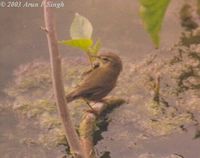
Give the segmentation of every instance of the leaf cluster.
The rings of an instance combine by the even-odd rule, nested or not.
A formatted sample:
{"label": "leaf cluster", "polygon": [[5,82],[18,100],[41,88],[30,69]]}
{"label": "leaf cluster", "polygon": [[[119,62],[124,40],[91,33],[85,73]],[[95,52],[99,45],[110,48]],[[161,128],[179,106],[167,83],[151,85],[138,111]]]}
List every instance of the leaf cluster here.
{"label": "leaf cluster", "polygon": [[91,55],[96,55],[99,50],[101,46],[99,39],[95,44],[94,41],[92,39],[93,27],[91,23],[87,18],[80,15],[81,14],[76,13],[70,28],[70,33],[71,39],[69,40],[63,40],[58,42],[61,44],[62,44],[73,47],[81,49],[83,51],[89,56],[90,62],[92,62]]}

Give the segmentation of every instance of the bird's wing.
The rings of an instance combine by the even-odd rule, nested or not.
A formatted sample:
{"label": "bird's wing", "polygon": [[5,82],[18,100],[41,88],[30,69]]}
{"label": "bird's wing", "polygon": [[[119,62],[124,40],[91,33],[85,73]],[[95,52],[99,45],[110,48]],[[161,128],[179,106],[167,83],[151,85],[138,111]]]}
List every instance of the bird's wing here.
{"label": "bird's wing", "polygon": [[90,88],[86,87],[80,87],[76,89],[70,93],[66,96],[67,101],[70,102],[74,100],[75,99],[83,97],[84,98],[93,98],[94,96],[98,96],[98,94],[102,91],[100,90],[104,90],[100,87],[94,87]]}
{"label": "bird's wing", "polygon": [[98,87],[79,87],[74,94],[74,96],[75,98],[82,97],[90,98],[92,96],[98,95],[98,93],[104,88],[100,87],[96,86]]}
{"label": "bird's wing", "polygon": [[84,72],[83,72],[81,76],[84,77],[88,75],[96,69],[99,68],[100,64],[101,63],[94,63],[93,67],[90,69]]}

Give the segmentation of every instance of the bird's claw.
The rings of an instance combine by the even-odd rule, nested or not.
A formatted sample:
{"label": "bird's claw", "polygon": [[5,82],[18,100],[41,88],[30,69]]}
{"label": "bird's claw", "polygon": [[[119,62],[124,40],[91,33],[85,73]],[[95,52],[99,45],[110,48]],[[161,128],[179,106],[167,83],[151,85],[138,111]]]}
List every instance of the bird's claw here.
{"label": "bird's claw", "polygon": [[95,115],[97,118],[99,116],[98,112],[92,109],[88,109],[87,111],[86,109],[86,112],[91,113]]}

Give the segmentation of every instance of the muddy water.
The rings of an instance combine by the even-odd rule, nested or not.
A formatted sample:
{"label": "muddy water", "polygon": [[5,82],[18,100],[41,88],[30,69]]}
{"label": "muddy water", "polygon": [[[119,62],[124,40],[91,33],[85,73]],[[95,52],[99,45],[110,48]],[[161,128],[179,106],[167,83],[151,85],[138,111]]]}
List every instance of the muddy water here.
{"label": "muddy water", "polygon": [[[137,0],[112,0],[108,1],[104,0],[88,0],[84,2],[80,0],[76,0],[72,1],[64,1],[65,7],[60,9],[55,9],[56,15],[56,21],[59,39],[68,39],[69,37],[68,31],[75,12],[77,12],[89,18],[94,27],[94,39],[100,39],[104,47],[118,50],[121,54],[121,56],[132,58],[133,61],[142,59],[150,52],[155,51],[147,33],[143,29],[139,18],[138,11],[139,6]],[[3,90],[12,78],[12,74],[14,69],[21,64],[27,63],[37,58],[43,58],[48,60],[48,54],[47,43],[45,35],[40,29],[43,24],[43,19],[42,8],[0,8],[0,19],[1,23],[0,28],[0,79],[0,97],[4,96]],[[34,137],[34,133],[38,132],[36,127],[29,122],[32,125],[26,125],[21,134],[22,129],[18,125],[18,117],[10,110],[0,111],[0,129],[1,133],[0,140],[0,151],[1,157],[6,158],[14,157],[12,155],[20,155],[17,157],[35,157],[39,158],[43,155],[42,157],[56,157],[58,151],[49,151],[37,146],[30,146],[20,141],[25,135],[27,136]],[[161,50],[168,48],[178,40],[181,30],[178,19],[178,13],[176,12],[180,7],[181,0],[178,0],[171,3],[164,22],[162,33]],[[99,147],[101,151],[110,151],[112,157],[121,158],[124,156],[127,158],[131,157],[137,153],[132,147],[120,154],[115,152],[119,150],[125,143],[123,140],[114,143],[109,139],[101,141],[97,146]],[[152,141],[148,142],[144,142],[141,151],[161,152],[166,150],[157,150],[150,145],[152,143],[159,146],[161,145],[165,148],[169,148],[173,143],[174,138],[173,137],[165,142],[173,142],[167,146],[163,140],[158,140],[159,143]],[[82,55],[79,50],[69,48],[60,45],[60,49],[63,56],[71,56]],[[108,131],[104,133],[105,138],[110,138],[115,125],[110,124]],[[12,135],[17,135],[18,140],[12,139]],[[36,0],[33,2],[41,2]],[[183,137],[184,140],[188,138]],[[183,146],[185,149],[187,146]],[[131,128],[130,130],[135,130]]]}
{"label": "muddy water", "polygon": [[1,111],[0,120],[1,129],[0,138],[0,149],[1,157],[4,158],[12,158],[10,157],[19,158],[37,158],[35,157],[41,158],[39,157],[48,158],[54,158],[58,155],[62,155],[62,153],[57,149],[47,149],[43,147],[36,144],[35,145],[34,138],[36,133],[37,135],[38,131],[38,127],[32,125],[34,124],[30,121],[19,119],[22,121],[18,122],[19,116],[16,115],[16,114],[9,110],[3,110]]}
{"label": "muddy water", "polygon": [[[106,131],[102,133],[102,140],[100,140],[96,146],[99,155],[107,154],[106,158],[147,158],[197,158],[200,154],[199,147],[200,143],[199,139],[194,139],[194,134],[196,129],[192,127],[188,127],[185,132],[176,133],[165,136],[151,136],[144,134],[148,131],[138,130],[137,122],[133,120],[138,118],[134,118],[127,120],[120,114],[124,113],[124,109],[134,110],[134,106],[131,109],[129,105],[124,105],[114,111],[109,117],[111,121],[108,126]],[[183,157],[169,157],[174,154],[181,155]],[[141,155],[146,155],[144,154],[150,155],[145,157]],[[151,155],[152,153],[153,157],[150,156]]]}

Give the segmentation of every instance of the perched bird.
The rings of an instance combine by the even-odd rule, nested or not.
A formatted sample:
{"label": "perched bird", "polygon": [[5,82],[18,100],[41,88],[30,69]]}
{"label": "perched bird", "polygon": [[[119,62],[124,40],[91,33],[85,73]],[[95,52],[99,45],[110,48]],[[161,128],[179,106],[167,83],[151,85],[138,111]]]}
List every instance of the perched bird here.
{"label": "perched bird", "polygon": [[[84,77],[82,82],[76,87],[66,96],[67,102],[70,102],[77,99],[81,98],[87,101],[87,104],[89,101],[100,102],[101,102],[104,97],[108,95],[108,93],[112,91],[112,89],[116,86],[116,82],[120,73],[122,69],[122,62],[119,56],[114,53],[110,52],[100,52],[98,56],[93,56],[98,59],[99,63],[95,65],[95,67],[86,73]],[[89,104],[90,108],[92,107]]]}

